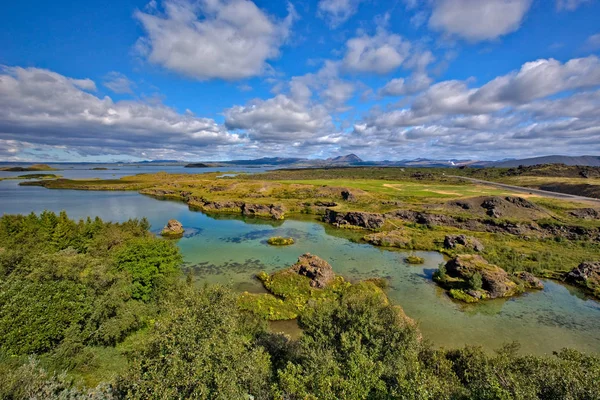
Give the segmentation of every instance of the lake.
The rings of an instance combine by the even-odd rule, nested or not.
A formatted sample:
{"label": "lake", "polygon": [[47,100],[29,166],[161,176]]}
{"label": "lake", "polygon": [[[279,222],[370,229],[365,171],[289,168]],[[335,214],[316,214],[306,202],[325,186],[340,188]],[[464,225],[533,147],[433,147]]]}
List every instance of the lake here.
{"label": "lake", "polygon": [[[449,348],[471,344],[494,350],[506,342],[520,341],[524,353],[545,354],[568,346],[586,352],[600,352],[600,303],[587,298],[577,289],[546,280],[544,290],[505,300],[496,300],[474,305],[467,305],[453,301],[431,281],[432,273],[443,260],[442,254],[432,252],[415,252],[425,259],[425,264],[417,266],[408,265],[404,262],[407,252],[385,250],[349,240],[357,233],[336,229],[310,218],[276,221],[228,216],[212,216],[190,211],[185,203],[159,200],[131,192],[103,192],[52,190],[39,187],[19,187],[17,180],[0,181],[0,214],[8,214],[66,210],[75,219],[98,215],[105,220],[122,221],[132,218],[147,217],[156,233],[172,218],[180,220],[186,229],[186,236],[178,241],[185,261],[184,270],[193,272],[197,283],[214,282],[227,284],[237,290],[261,291],[261,285],[252,277],[259,271],[269,272],[289,266],[303,253],[310,252],[328,261],[337,273],[350,280],[358,280],[373,277],[384,277],[390,280],[389,298],[395,303],[402,306],[407,314],[417,321],[424,337],[438,346]],[[292,236],[297,243],[288,247],[273,247],[266,244],[266,239],[272,236]],[[86,178],[98,177],[111,171],[93,171],[75,172]],[[121,173],[132,175],[128,167]],[[155,170],[174,171],[164,167]],[[138,173],[149,171],[144,167]],[[62,171],[56,173],[68,176]]]}

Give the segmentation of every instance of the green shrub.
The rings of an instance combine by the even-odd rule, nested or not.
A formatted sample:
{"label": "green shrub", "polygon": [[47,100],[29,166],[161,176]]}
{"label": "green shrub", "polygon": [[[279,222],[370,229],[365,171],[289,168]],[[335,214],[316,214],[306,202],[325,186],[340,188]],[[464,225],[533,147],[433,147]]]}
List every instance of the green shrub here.
{"label": "green shrub", "polygon": [[479,272],[475,272],[469,279],[468,283],[470,288],[474,290],[481,290],[483,284],[482,280],[482,276]]}

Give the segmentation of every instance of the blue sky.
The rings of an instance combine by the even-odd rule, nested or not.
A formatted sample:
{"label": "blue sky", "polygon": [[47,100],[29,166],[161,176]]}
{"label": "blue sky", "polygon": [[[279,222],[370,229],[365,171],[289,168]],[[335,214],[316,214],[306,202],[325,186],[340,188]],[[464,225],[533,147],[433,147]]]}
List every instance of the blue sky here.
{"label": "blue sky", "polygon": [[600,1],[594,0],[309,0],[283,2],[239,0],[175,0],[100,2],[101,1],[21,1],[4,4],[0,23],[0,160],[91,161],[158,159],[212,160],[279,156],[328,157],[353,152],[365,159],[449,158],[490,159],[556,154],[600,154]]}

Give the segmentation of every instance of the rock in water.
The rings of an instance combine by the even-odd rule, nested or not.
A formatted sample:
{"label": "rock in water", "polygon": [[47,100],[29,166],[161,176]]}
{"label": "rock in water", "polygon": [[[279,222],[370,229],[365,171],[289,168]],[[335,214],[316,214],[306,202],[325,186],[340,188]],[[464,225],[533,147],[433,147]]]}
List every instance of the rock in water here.
{"label": "rock in water", "polygon": [[182,224],[178,221],[174,219],[171,219],[163,229],[160,235],[172,237],[182,236],[184,232],[184,230]]}
{"label": "rock in water", "polygon": [[542,282],[532,274],[528,272],[523,271],[516,274],[516,275],[524,284],[526,288],[531,289],[540,289],[538,290],[544,289],[544,286]]}
{"label": "rock in water", "polygon": [[508,273],[498,266],[488,263],[484,258],[478,255],[460,255],[447,262],[446,267],[448,275],[466,280],[470,279],[475,273],[479,273],[482,278],[482,289],[486,291],[491,299],[503,297],[508,297],[516,294],[517,290],[517,285],[509,277]]}
{"label": "rock in water", "polygon": [[307,277],[311,279],[310,286],[317,288],[323,288],[335,279],[335,274],[330,264],[319,257],[308,253],[307,253],[299,257],[298,262],[291,267],[291,270],[299,274]]}

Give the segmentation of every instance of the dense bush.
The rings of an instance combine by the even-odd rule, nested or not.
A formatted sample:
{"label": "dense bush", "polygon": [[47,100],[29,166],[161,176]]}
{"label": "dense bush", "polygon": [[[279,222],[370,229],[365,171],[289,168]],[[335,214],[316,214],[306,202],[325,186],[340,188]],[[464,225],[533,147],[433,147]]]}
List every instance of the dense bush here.
{"label": "dense bush", "polygon": [[34,354],[48,356],[56,367],[76,367],[76,355],[83,354],[86,346],[113,346],[122,341],[131,333],[145,326],[156,314],[161,295],[177,274],[181,258],[177,249],[172,243],[158,239],[148,233],[149,224],[144,220],[131,220],[121,224],[106,223],[98,218],[75,222],[63,212],[58,215],[50,212],[44,212],[39,215],[17,216],[6,215],[0,218],[0,353],[7,356]]}

